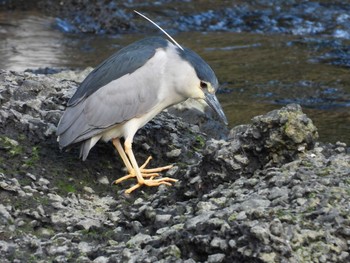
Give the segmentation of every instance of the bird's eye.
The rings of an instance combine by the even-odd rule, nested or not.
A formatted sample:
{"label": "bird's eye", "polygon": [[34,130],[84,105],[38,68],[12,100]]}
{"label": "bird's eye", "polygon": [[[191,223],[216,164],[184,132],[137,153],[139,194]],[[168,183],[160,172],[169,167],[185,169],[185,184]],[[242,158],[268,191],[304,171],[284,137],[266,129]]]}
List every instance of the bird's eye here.
{"label": "bird's eye", "polygon": [[203,89],[207,89],[208,88],[208,84],[205,82],[201,81],[200,84],[201,88]]}

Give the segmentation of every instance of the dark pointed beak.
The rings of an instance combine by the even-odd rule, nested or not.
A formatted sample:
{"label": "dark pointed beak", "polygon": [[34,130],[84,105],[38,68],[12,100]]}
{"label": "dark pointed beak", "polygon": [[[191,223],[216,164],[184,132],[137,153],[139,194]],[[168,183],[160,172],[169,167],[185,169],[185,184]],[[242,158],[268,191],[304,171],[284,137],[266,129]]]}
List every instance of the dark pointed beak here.
{"label": "dark pointed beak", "polygon": [[205,92],[205,101],[218,115],[223,122],[227,125],[228,125],[228,123],[227,119],[219,102],[216,96],[215,95],[208,92]]}

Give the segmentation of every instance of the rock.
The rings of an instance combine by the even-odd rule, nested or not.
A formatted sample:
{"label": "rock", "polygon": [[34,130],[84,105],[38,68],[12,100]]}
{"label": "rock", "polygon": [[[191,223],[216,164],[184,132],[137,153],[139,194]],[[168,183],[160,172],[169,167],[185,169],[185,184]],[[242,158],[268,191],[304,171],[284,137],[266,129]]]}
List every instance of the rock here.
{"label": "rock", "polygon": [[6,208],[6,207],[1,204],[0,205],[0,219],[2,223],[3,224],[7,224],[12,222],[13,220],[12,216],[11,215]]}
{"label": "rock", "polygon": [[271,202],[268,200],[260,199],[256,198],[258,199],[250,199],[242,203],[242,206],[245,211],[251,209],[264,207],[268,207],[269,206]]}
{"label": "rock", "polygon": [[251,231],[252,234],[265,244],[265,245],[269,243],[269,234],[270,236],[269,230],[265,227],[267,226],[253,226],[250,231]]}
{"label": "rock", "polygon": [[215,236],[211,242],[210,241],[210,246],[214,248],[219,248],[223,251],[225,251],[226,250],[228,246],[226,240],[216,237]]}
{"label": "rock", "polygon": [[185,224],[185,228],[187,229],[191,229],[195,228],[198,224],[205,222],[213,215],[213,212],[206,212],[208,213],[204,213],[189,219]]}
{"label": "rock", "polygon": [[[78,148],[73,146],[68,152],[59,152],[54,130],[68,100],[75,90],[84,72],[62,72],[48,76],[30,73],[0,71],[0,196],[0,231],[2,239],[0,243],[0,253],[4,262],[48,261],[66,262],[68,257],[71,262],[240,262],[311,262],[315,260],[322,262],[348,262],[350,229],[348,225],[349,183],[350,158],[347,146],[340,142],[334,145],[317,142],[317,130],[298,105],[290,105],[254,118],[251,123],[232,128],[227,141],[223,131],[219,131],[218,139],[210,138],[201,127],[184,122],[169,111],[159,115],[137,132],[133,146],[137,160],[146,160],[150,154],[154,157],[148,168],[176,162],[176,166],[160,176],[170,176],[180,180],[172,187],[142,187],[128,196],[123,191],[135,183],[134,178],[117,185],[109,185],[110,181],[125,174],[122,163],[116,160],[115,151],[111,145],[99,143],[93,148],[87,161],[83,162],[78,159]],[[214,123],[207,126],[219,127]]]}
{"label": "rock", "polygon": [[165,224],[171,220],[172,216],[173,215],[168,214],[166,215],[156,215],[155,218],[155,223],[158,224]]}
{"label": "rock", "polygon": [[98,182],[101,184],[105,185],[109,185],[110,183],[107,176],[101,176],[103,177],[99,177]]}
{"label": "rock", "polygon": [[81,242],[78,244],[78,248],[80,252],[81,253],[85,254],[91,251],[91,249],[92,251],[94,247],[92,247],[89,243],[85,242]]}
{"label": "rock", "polygon": [[126,244],[127,246],[132,248],[136,247],[140,247],[141,244],[144,244],[148,242],[152,239],[150,235],[142,234],[143,233],[139,233],[132,237]]}
{"label": "rock", "polygon": [[175,149],[171,151],[166,153],[166,156],[169,158],[173,158],[178,157],[181,153],[181,149]]}
{"label": "rock", "polygon": [[41,177],[40,179],[39,177],[38,184],[38,185],[42,186],[46,186],[50,184],[50,181],[46,179]]}
{"label": "rock", "polygon": [[88,193],[91,194],[95,193],[95,192],[91,187],[85,186],[84,186],[83,190]]}
{"label": "rock", "polygon": [[100,256],[96,258],[92,261],[95,263],[107,263],[109,261],[108,257],[102,256]]}
{"label": "rock", "polygon": [[219,253],[215,254],[213,254],[208,256],[208,258],[207,262],[210,263],[218,263],[223,262],[225,258],[225,254]]}

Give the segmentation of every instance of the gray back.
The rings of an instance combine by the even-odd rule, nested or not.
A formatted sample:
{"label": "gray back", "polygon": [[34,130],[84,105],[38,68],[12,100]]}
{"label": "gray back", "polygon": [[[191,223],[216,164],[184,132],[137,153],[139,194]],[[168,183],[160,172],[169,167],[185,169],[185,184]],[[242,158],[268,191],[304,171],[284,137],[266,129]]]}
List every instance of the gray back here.
{"label": "gray back", "polygon": [[111,56],[93,70],[81,84],[73,96],[68,102],[68,106],[73,106],[99,89],[112,81],[119,78],[124,75],[133,73],[136,70],[144,65],[155,53],[157,48],[163,47],[164,48],[168,45],[168,41],[160,37],[149,37],[136,42],[120,50]]}

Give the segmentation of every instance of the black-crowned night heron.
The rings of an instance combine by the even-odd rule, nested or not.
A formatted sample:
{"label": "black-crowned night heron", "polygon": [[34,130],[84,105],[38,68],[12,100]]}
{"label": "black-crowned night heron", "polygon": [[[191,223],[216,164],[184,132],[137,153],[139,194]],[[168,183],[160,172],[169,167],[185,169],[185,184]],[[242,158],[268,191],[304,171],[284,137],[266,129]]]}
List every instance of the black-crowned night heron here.
{"label": "black-crowned night heron", "polygon": [[[169,185],[178,180],[170,178],[155,178],[160,171],[171,169],[172,165],[151,169],[145,168],[151,158],[150,156],[143,165],[139,166],[132,151],[132,144],[135,133],[149,121],[167,107],[189,99],[204,100],[218,115],[227,124],[227,120],[215,95],[218,85],[218,81],[212,69],[201,57],[189,49],[180,46],[160,37],[151,37],[133,43],[117,52],[99,65],[86,77],[70,100],[58,126],[57,132],[59,143],[61,148],[77,143],[81,143],[81,156],[84,161],[87,157],[90,150],[99,140],[112,141],[123,161],[128,171],[127,175],[115,181],[116,184],[128,178],[137,177],[137,184],[125,191],[129,193],[143,185],[152,186],[158,186],[162,184]],[[121,144],[120,138],[124,138],[124,150]]]}

